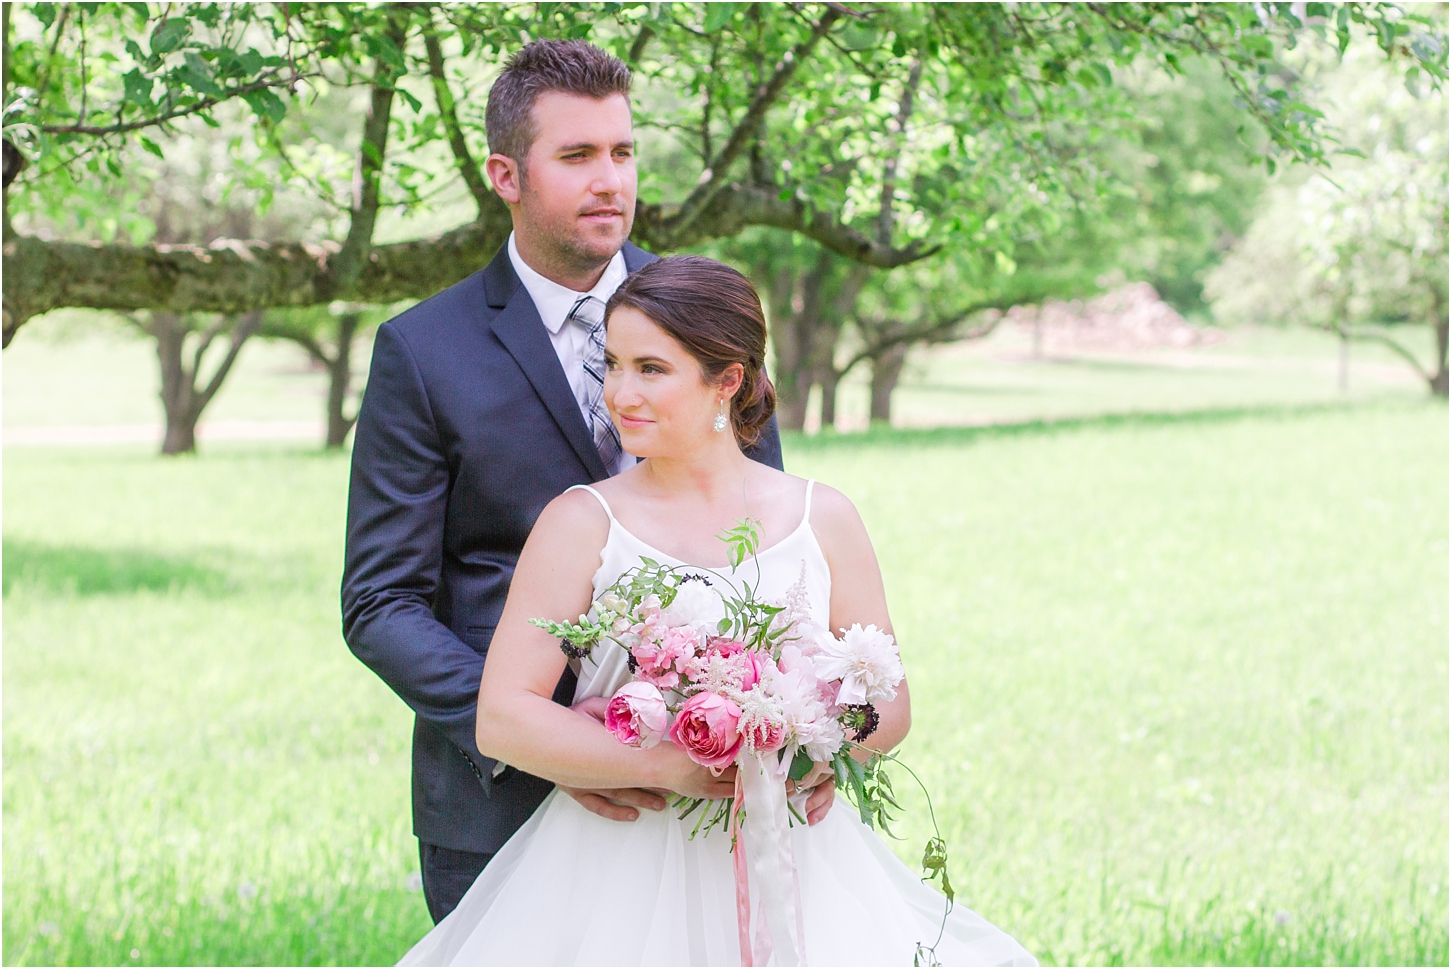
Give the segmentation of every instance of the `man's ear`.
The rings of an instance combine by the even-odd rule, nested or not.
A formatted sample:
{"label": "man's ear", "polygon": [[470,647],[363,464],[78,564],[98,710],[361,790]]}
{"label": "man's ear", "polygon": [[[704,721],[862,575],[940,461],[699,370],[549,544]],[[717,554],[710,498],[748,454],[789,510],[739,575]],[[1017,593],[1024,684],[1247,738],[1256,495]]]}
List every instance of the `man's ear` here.
{"label": "man's ear", "polygon": [[522,193],[522,179],[519,164],[512,157],[495,153],[488,157],[485,164],[486,172],[495,191],[509,205],[519,205]]}

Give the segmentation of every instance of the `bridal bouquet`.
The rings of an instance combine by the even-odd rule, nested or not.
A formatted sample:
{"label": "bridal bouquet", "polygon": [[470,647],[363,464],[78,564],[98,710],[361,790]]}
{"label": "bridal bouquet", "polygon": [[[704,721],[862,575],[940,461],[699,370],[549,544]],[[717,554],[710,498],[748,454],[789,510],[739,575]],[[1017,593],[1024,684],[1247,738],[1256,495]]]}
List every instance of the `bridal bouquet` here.
{"label": "bridal bouquet", "polygon": [[[572,658],[587,658],[605,642],[624,650],[633,676],[609,701],[605,725],[622,743],[648,749],[668,739],[698,763],[718,773],[732,764],[744,768],[760,757],[781,780],[805,778],[816,763],[828,764],[869,825],[885,822],[896,805],[879,764],[865,765],[849,755],[878,727],[877,703],[893,700],[904,673],[894,637],[873,625],[854,625],[838,637],[809,619],[802,582],[780,603],[759,602],[748,583],[740,588],[717,573],[666,566],[642,557],[641,565],[627,572],[572,624],[537,618],[531,622],[560,637],[562,650]],[[750,523],[726,533],[733,570],[756,551],[757,535]],[[700,815],[707,831],[728,818],[729,800]],[[686,817],[704,804],[693,798],[679,802]]]}
{"label": "bridal bouquet", "polygon": [[[802,780],[818,764],[827,764],[867,825],[885,827],[897,805],[883,765],[886,756],[860,745],[878,728],[877,704],[892,700],[905,674],[894,637],[873,625],[855,625],[836,636],[809,618],[804,578],[778,603],[761,602],[750,585],[708,570],[665,566],[645,556],[572,623],[539,618],[530,621],[560,639],[561,649],[572,658],[605,662],[595,651],[609,646],[623,651],[632,676],[608,701],[605,725],[621,743],[648,749],[668,740],[697,763],[718,772],[736,765],[736,797],[715,802],[677,797],[681,820],[700,810],[692,835],[724,823],[732,834],[743,964],[791,964],[804,953],[789,834],[790,816],[805,822],[786,794],[785,780]],[[728,543],[732,576],[758,549],[758,532],[748,521],[720,536]],[[928,877],[939,881],[951,906],[944,842],[934,836],[923,859]],[[752,939],[748,881],[758,886],[757,929]],[[748,865],[742,832],[752,844]]]}

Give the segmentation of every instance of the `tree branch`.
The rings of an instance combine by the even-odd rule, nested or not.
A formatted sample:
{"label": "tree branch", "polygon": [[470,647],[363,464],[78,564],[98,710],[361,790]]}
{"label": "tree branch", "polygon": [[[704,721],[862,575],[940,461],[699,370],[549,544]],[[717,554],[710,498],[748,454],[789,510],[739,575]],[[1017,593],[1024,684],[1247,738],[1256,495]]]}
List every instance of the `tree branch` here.
{"label": "tree branch", "polygon": [[[352,212],[348,233],[338,253],[330,263],[331,284],[336,291],[347,291],[357,282],[370,248],[380,200],[380,185],[386,150],[392,103],[398,74],[395,68],[380,57],[375,66],[375,75],[354,177]],[[385,36],[401,53],[405,45],[410,14],[405,6],[394,4]]]}
{"label": "tree branch", "polygon": [[876,231],[877,243],[890,246],[894,219],[893,204],[895,196],[900,158],[905,146],[907,125],[914,106],[915,93],[920,82],[922,69],[921,60],[916,60],[913,64],[903,88],[897,115],[893,122],[891,149],[885,160]]}
{"label": "tree branch", "polygon": [[433,88],[444,128],[455,159],[456,168],[474,199],[480,216],[490,204],[493,194],[482,176],[476,161],[470,151],[458,120],[455,101],[447,82],[444,58],[434,25],[431,18],[425,22],[423,33]]}
{"label": "tree branch", "polygon": [[228,321],[224,318],[218,320],[201,334],[193,355],[191,371],[194,378],[200,376],[204,355],[216,338],[226,326]]}
{"label": "tree branch", "polygon": [[834,6],[825,11],[808,37],[783,56],[769,79],[761,86],[725,145],[702,173],[701,181],[681,205],[675,217],[679,233],[687,230],[725,185],[730,168],[756,133],[767,112],[775,103],[801,63],[808,58],[819,41],[842,15],[841,10]]}
{"label": "tree branch", "polygon": [[794,196],[783,200],[775,190],[730,183],[723,187],[690,226],[682,227],[669,205],[638,203],[632,236],[636,242],[653,251],[662,252],[692,245],[711,239],[733,236],[750,225],[770,226],[800,233],[850,260],[881,268],[892,268],[914,262],[938,252],[939,246],[929,247],[915,240],[902,249],[881,244],[819,210],[809,209],[801,199]]}
{"label": "tree branch", "polygon": [[304,75],[296,75],[286,80],[278,79],[276,70],[268,72],[268,77],[232,89],[219,96],[208,96],[192,104],[166,112],[160,115],[135,121],[102,126],[80,124],[66,125],[40,125],[39,130],[48,134],[77,134],[99,136],[122,134],[168,123],[177,119],[201,113],[222,103],[255,91],[276,87],[286,87],[301,79]]}
{"label": "tree branch", "polygon": [[1435,376],[1434,372],[1427,370],[1417,356],[1409,349],[1389,335],[1378,331],[1346,326],[1337,325],[1333,328],[1344,338],[1364,342],[1375,342],[1383,344],[1407,361],[1423,379],[1430,381]]}
{"label": "tree branch", "polygon": [[[1013,301],[999,299],[983,301],[924,324],[914,326],[898,321],[884,321],[863,325],[864,321],[858,321],[858,327],[865,334],[874,334],[840,371],[843,376],[857,365],[869,359],[874,359],[894,347],[913,344],[978,339],[991,334],[1006,316],[1004,303]],[[970,318],[984,311],[993,309],[1001,311],[981,324],[964,332],[958,329]]]}
{"label": "tree branch", "polygon": [[648,24],[642,25],[627,54],[626,64],[633,67],[638,62],[650,40],[655,36],[655,30]]}
{"label": "tree branch", "polygon": [[210,402],[217,392],[235,361],[242,346],[258,329],[261,319],[261,311],[254,311],[244,315],[237,323],[232,332],[231,343],[227,355],[218,367],[207,386],[195,400],[195,412],[199,414]]}

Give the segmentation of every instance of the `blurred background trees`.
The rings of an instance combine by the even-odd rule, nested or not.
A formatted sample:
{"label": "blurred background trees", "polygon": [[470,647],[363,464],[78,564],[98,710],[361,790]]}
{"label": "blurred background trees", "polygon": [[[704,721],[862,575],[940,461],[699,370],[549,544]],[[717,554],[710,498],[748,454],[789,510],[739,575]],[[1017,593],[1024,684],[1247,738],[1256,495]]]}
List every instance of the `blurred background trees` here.
{"label": "blurred background trees", "polygon": [[[1341,384],[1348,380],[1346,365],[1351,340],[1373,340],[1392,348],[1425,379],[1432,393],[1447,396],[1447,182],[1447,104],[1444,90],[1404,82],[1363,46],[1355,46],[1340,64],[1318,56],[1307,65],[1342,137],[1343,151],[1328,169],[1294,173],[1268,189],[1252,226],[1209,280],[1216,312],[1227,319],[1320,327],[1339,335],[1342,341]],[[1412,327],[1432,332],[1433,357],[1401,334]]]}
{"label": "blurred background trees", "polygon": [[[748,267],[769,304],[784,424],[800,427],[814,386],[829,426],[839,380],[862,364],[872,368],[874,418],[889,416],[891,392],[911,346],[985,334],[1011,304],[1091,294],[1120,279],[1148,280],[1182,313],[1204,316],[1203,275],[1245,230],[1264,180],[1253,162],[1326,161],[1336,145],[1314,102],[1313,61],[1288,52],[1361,43],[1384,73],[1432,89],[1445,74],[1444,18],[1381,4],[898,5],[870,10],[835,4],[38,4],[6,5],[4,91],[6,144],[4,341],[36,314],[67,306],[114,310],[196,333],[187,400],[167,422],[193,426],[230,357],[203,381],[203,360],[229,332],[233,360],[251,327],[298,344],[331,373],[327,441],[346,434],[352,339],[365,325],[352,309],[424,297],[480,268],[508,235],[508,213],[481,176],[485,92],[504,57],[532,36],[584,37],[612,49],[634,68],[643,171],[634,240],[657,252],[701,247]],[[167,206],[164,194],[185,190],[194,203]],[[172,349],[162,372],[185,373]]]}

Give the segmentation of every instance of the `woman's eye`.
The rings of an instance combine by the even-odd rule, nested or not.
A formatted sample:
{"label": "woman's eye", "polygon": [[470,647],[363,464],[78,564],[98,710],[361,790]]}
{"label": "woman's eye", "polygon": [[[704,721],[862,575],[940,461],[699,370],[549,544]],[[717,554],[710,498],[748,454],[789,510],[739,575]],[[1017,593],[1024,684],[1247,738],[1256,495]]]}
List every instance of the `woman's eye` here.
{"label": "woman's eye", "polygon": [[660,373],[662,372],[656,365],[650,364],[646,364],[641,367],[642,373]]}

